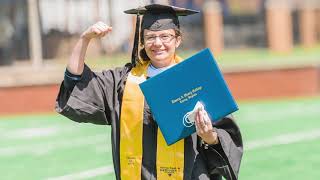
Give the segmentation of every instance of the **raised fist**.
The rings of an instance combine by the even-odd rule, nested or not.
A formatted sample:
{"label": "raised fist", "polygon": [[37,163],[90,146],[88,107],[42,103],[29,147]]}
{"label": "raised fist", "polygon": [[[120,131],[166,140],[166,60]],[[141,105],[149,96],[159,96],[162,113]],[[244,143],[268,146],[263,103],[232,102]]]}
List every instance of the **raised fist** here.
{"label": "raised fist", "polygon": [[82,33],[81,38],[84,38],[89,40],[93,38],[99,38],[103,37],[108,34],[108,33],[112,31],[112,27],[111,27],[100,21],[91,26],[85,31]]}

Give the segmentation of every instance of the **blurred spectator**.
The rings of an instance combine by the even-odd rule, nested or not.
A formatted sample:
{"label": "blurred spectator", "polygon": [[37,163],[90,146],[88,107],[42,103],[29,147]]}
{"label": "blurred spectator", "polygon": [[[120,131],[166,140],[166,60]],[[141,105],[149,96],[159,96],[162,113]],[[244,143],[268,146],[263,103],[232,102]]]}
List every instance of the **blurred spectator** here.
{"label": "blurred spectator", "polygon": [[230,13],[229,6],[227,0],[219,0],[222,10],[223,14],[223,16],[228,16]]}
{"label": "blurred spectator", "polygon": [[11,51],[12,47],[12,38],[14,33],[14,29],[12,23],[11,24],[10,14],[12,6],[11,7],[12,3],[11,4],[10,0],[0,0],[0,65],[7,65],[12,63],[12,55]]}
{"label": "blurred spectator", "polygon": [[[202,11],[202,7],[204,0],[170,0],[171,5],[185,8],[192,9],[200,11],[200,13],[194,15],[187,18],[182,17],[178,17],[182,28],[182,36],[184,43],[182,43],[181,49],[199,49],[203,48],[204,44],[203,38],[203,33],[198,33],[202,31],[203,25]],[[184,38],[184,37],[188,37],[189,38]]]}
{"label": "blurred spectator", "polygon": [[[186,8],[193,9],[201,11],[202,9],[203,3],[204,5],[205,0],[171,0],[171,5],[182,7]],[[216,0],[220,2],[222,9],[224,15],[228,15],[229,13],[229,9],[227,0]]]}
{"label": "blurred spectator", "polygon": [[203,0],[171,0],[171,4],[175,6],[186,8],[200,10],[203,3]]}
{"label": "blurred spectator", "polygon": [[14,0],[14,4],[12,6],[12,22],[14,29],[13,41],[13,45],[12,46],[14,50],[13,53],[13,58],[16,60],[25,60],[29,59],[29,44],[28,23],[28,9],[27,2],[26,0],[20,1],[22,0]]}

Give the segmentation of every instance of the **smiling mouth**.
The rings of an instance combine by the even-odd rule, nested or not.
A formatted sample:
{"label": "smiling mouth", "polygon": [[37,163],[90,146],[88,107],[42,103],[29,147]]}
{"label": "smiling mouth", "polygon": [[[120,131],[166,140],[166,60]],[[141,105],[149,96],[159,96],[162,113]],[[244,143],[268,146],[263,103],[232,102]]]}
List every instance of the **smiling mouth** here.
{"label": "smiling mouth", "polygon": [[155,54],[161,54],[166,51],[163,50],[153,50],[151,51]]}

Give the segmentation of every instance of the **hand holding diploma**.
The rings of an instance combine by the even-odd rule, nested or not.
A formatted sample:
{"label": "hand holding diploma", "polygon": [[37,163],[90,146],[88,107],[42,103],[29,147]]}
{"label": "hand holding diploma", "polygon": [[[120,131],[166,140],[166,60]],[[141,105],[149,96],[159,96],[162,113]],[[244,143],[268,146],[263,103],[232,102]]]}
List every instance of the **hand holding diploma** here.
{"label": "hand holding diploma", "polygon": [[197,135],[201,137],[203,141],[204,141],[208,144],[218,144],[219,142],[219,140],[216,132],[214,131],[210,118],[207,113],[204,109],[203,107],[200,107],[197,112],[196,115],[195,122]]}

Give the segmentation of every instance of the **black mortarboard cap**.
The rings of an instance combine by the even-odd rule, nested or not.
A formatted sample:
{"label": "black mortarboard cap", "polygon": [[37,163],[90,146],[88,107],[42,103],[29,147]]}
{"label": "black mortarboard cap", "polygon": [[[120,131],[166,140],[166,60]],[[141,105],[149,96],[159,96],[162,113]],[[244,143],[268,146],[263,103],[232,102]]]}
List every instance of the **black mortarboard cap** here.
{"label": "black mortarboard cap", "polygon": [[153,31],[171,29],[180,28],[178,17],[179,16],[185,16],[194,14],[200,12],[194,10],[183,8],[173,6],[158,4],[152,4],[141,7],[124,11],[125,13],[129,14],[133,14],[137,15],[136,28],[134,40],[134,42],[132,54],[132,65],[135,66],[135,65],[138,60],[138,47],[139,41],[140,21],[140,15],[143,15],[141,26],[141,32],[145,29],[151,30]]}

